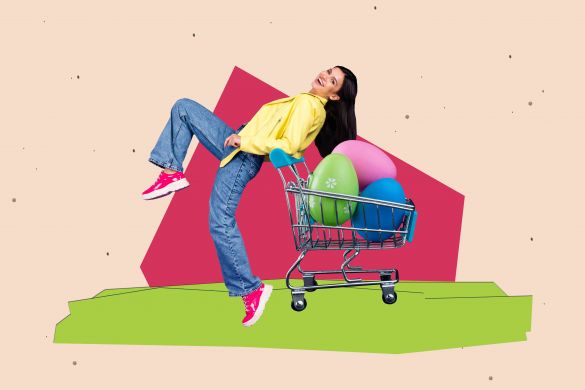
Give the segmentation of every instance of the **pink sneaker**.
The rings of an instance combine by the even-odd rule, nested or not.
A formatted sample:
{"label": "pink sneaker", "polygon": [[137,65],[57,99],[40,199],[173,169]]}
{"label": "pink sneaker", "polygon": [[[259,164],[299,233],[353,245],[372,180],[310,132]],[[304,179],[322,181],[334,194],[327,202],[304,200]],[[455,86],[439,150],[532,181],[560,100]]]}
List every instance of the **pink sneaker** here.
{"label": "pink sneaker", "polygon": [[245,305],[246,315],[242,321],[244,326],[250,326],[254,324],[261,316],[263,312],[265,306],[271,294],[273,287],[270,285],[265,285],[263,282],[260,287],[251,293],[242,297]]}
{"label": "pink sneaker", "polygon": [[173,174],[168,174],[163,171],[162,170],[155,183],[142,193],[142,199],[148,200],[158,198],[169,194],[174,191],[177,191],[186,187],[190,185],[189,184],[183,173],[178,171]]}

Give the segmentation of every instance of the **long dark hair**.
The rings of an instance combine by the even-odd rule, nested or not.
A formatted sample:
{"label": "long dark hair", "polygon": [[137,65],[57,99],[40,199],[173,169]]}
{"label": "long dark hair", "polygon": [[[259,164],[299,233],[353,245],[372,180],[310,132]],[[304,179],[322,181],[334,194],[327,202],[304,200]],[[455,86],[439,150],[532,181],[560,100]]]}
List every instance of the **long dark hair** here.
{"label": "long dark hair", "polygon": [[341,88],[337,95],[341,98],[338,100],[330,100],[325,104],[326,116],[324,123],[315,140],[315,144],[322,158],[329,155],[338,144],[347,140],[355,140],[357,136],[355,109],[355,100],[357,93],[357,79],[352,71],[342,66],[336,65],[344,74],[344,80]]}

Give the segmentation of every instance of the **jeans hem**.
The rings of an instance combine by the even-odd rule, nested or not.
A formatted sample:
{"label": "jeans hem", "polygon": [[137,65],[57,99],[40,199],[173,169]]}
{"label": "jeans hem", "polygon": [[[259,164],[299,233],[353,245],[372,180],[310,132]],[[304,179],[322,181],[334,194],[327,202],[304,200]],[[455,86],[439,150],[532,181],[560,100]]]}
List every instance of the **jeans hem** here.
{"label": "jeans hem", "polygon": [[158,161],[151,158],[149,158],[148,161],[162,168],[172,169],[173,170],[177,171],[182,172],[182,169],[178,168],[169,163],[163,163]]}
{"label": "jeans hem", "polygon": [[260,281],[257,285],[249,290],[244,292],[240,294],[232,293],[233,292],[228,292],[228,295],[231,297],[241,297],[249,294],[256,290],[262,285],[262,281]]}

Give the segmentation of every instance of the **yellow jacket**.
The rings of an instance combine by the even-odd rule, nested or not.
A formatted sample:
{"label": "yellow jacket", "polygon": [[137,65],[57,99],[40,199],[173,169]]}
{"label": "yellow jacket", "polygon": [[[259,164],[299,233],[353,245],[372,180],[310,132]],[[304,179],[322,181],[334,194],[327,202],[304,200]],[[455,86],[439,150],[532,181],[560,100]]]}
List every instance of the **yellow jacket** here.
{"label": "yellow jacket", "polygon": [[306,92],[294,96],[280,99],[264,104],[254,116],[239,133],[241,139],[240,146],[222,160],[219,167],[225,166],[240,150],[257,155],[266,155],[265,160],[268,160],[268,155],[272,149],[279,148],[296,158],[300,158],[305,150],[317,136],[325,120],[326,113],[324,106],[328,99]]}

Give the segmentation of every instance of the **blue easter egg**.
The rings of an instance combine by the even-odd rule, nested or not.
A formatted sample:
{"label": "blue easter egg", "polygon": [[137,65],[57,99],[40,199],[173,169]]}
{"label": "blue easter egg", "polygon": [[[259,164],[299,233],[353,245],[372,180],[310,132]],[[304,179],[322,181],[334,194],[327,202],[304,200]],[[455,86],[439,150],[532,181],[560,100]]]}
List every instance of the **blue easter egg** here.
{"label": "blue easter egg", "polygon": [[[365,204],[360,202],[355,212],[352,217],[352,223],[355,228],[379,229],[390,230],[398,230],[405,214],[405,210],[389,207],[370,204]],[[362,197],[405,204],[405,194],[403,189],[399,182],[391,178],[384,178],[376,181],[367,186],[359,196]],[[383,233],[358,230],[357,233],[368,241],[379,242],[388,239],[395,234],[385,232]]]}

